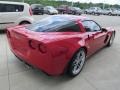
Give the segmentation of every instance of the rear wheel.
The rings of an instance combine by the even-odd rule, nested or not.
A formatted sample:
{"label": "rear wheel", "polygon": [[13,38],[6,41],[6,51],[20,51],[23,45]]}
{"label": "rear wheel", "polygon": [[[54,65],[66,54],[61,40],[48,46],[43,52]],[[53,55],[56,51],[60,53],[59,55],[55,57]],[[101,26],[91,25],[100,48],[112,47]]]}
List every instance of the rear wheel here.
{"label": "rear wheel", "polygon": [[81,71],[84,65],[86,57],[86,54],[85,49],[81,48],[75,55],[69,65],[68,70],[68,75],[73,77],[78,75]]}
{"label": "rear wheel", "polygon": [[92,15],[95,15],[95,12],[92,12]]}
{"label": "rear wheel", "polygon": [[109,16],[113,16],[112,15],[111,11],[110,13],[108,13]]}

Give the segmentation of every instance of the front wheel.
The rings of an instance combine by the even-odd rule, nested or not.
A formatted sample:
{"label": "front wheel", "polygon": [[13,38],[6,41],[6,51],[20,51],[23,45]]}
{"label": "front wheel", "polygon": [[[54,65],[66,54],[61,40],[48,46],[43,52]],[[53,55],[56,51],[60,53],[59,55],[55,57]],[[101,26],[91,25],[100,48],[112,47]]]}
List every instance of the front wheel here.
{"label": "front wheel", "polygon": [[48,13],[46,14],[50,15],[52,14],[48,11]]}
{"label": "front wheel", "polygon": [[112,34],[108,43],[107,46],[111,46],[113,43],[115,37],[115,33],[112,33]]}
{"label": "front wheel", "polygon": [[73,77],[78,75],[81,71],[84,65],[86,58],[86,54],[85,49],[81,48],[75,55],[69,65],[68,70],[68,75]]}
{"label": "front wheel", "polygon": [[93,12],[92,11],[92,15],[95,15],[97,13]]}

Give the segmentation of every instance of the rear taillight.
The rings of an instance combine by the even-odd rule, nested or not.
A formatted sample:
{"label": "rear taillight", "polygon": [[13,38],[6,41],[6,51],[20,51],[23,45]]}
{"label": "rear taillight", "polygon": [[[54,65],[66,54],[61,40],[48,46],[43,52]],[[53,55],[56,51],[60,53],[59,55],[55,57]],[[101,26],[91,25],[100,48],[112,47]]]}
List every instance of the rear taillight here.
{"label": "rear taillight", "polygon": [[42,53],[46,53],[47,51],[47,50],[46,46],[42,43],[36,42],[32,40],[29,41],[29,46],[30,48],[38,50]]}
{"label": "rear taillight", "polygon": [[45,45],[41,43],[40,45],[39,43],[39,50],[40,52],[45,53],[47,52],[47,49]]}
{"label": "rear taillight", "polygon": [[32,17],[33,13],[31,8],[30,6],[29,11],[29,12]]}
{"label": "rear taillight", "polygon": [[37,45],[34,41],[30,40],[29,39],[29,44],[30,48],[35,49],[37,48]]}
{"label": "rear taillight", "polygon": [[10,38],[11,38],[10,32],[8,30],[7,32],[7,37]]}

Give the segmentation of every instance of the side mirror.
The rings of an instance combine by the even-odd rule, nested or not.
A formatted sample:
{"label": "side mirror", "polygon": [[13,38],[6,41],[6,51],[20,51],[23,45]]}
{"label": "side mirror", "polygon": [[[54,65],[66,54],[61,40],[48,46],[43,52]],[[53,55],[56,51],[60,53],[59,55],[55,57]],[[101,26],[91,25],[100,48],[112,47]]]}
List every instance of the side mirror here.
{"label": "side mirror", "polygon": [[102,27],[102,32],[107,32],[107,29],[103,28]]}

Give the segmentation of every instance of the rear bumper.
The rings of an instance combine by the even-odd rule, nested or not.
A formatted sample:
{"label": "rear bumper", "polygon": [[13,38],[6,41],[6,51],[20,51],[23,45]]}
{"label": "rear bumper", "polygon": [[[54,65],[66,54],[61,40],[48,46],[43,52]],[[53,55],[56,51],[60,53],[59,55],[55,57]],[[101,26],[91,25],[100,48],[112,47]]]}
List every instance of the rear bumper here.
{"label": "rear bumper", "polygon": [[58,12],[50,12],[50,14],[58,14]]}
{"label": "rear bumper", "polygon": [[58,63],[56,62],[52,62],[55,60],[51,61],[52,59],[49,58],[51,57],[44,57],[44,59],[42,55],[40,59],[39,57],[41,56],[37,57],[33,55],[34,57],[33,58],[31,57],[25,56],[27,55],[22,55],[22,54],[15,50],[11,49],[11,50],[13,53],[19,60],[24,62],[34,67],[35,68],[37,68],[44,72],[48,75],[57,76],[62,74],[63,72],[60,71],[62,70],[57,69],[57,67],[55,63]]}
{"label": "rear bumper", "polygon": [[[33,65],[30,64],[32,63],[26,62],[26,60],[21,57],[13,52],[14,55],[22,62],[23,62],[29,66],[33,67],[34,68],[41,69],[39,68],[38,68]],[[48,73],[42,70],[40,71],[42,71],[48,75],[52,75],[53,74],[48,74]],[[12,50],[11,49],[11,51],[12,51]]]}
{"label": "rear bumper", "polygon": [[[47,53],[49,54],[42,54],[37,51],[37,52],[34,50],[29,49],[27,50],[21,49],[20,47],[18,48],[14,47],[14,46],[11,40],[8,38],[8,43],[9,41],[10,48],[14,55],[20,59],[22,61],[36,68],[37,68],[46,73],[49,75],[56,76],[60,75],[64,73],[64,71],[66,64],[64,62],[64,57],[56,57],[52,56],[50,52]],[[20,50],[24,50],[23,52]]]}
{"label": "rear bumper", "polygon": [[11,47],[11,50],[16,57],[20,60],[34,67],[39,69],[44,72],[45,72],[50,75],[58,75],[54,70],[53,68],[53,71],[51,65],[53,64],[49,61],[52,59],[47,59],[41,56],[41,58],[37,58],[39,57],[36,55],[37,56],[33,55],[30,57],[31,56],[21,54],[19,51],[15,50],[14,51]]}

